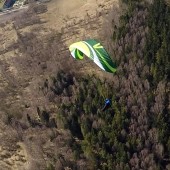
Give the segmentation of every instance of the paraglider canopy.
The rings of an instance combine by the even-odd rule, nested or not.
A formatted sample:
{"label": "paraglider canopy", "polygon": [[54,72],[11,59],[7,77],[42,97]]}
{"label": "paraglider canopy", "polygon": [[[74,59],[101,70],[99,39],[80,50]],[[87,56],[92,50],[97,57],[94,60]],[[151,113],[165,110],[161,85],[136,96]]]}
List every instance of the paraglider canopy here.
{"label": "paraglider canopy", "polygon": [[93,39],[89,39],[89,40],[82,41],[71,44],[69,48],[70,51],[72,56],[76,59],[82,60],[84,54],[96,63],[102,70],[112,73],[116,72],[116,66],[111,59],[109,55],[102,45],[97,41]]}

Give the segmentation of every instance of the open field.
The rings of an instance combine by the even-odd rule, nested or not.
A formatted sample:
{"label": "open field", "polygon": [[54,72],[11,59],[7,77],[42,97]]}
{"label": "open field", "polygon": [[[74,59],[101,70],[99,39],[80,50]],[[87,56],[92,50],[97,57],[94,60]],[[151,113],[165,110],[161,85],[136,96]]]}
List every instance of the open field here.
{"label": "open field", "polygon": [[[1,100],[0,107],[0,117],[11,115],[13,118],[18,117],[28,127],[27,113],[34,119],[37,120],[37,106],[42,107],[49,107],[45,97],[39,90],[45,79],[48,79],[56,74],[60,67],[66,66],[69,71],[77,69],[83,74],[93,73],[100,74],[102,78],[106,76],[106,74],[100,71],[96,66],[92,67],[90,62],[86,63],[77,63],[69,56],[68,47],[71,43],[87,38],[96,38],[102,41],[111,53],[111,48],[105,34],[103,25],[108,25],[106,17],[107,17],[113,6],[115,6],[115,12],[117,13],[119,9],[118,3],[114,0],[109,0],[105,1],[101,0],[89,0],[85,1],[81,0],[53,0],[41,7],[40,12],[47,4],[47,11],[40,14],[33,11],[25,8],[15,12],[9,13],[4,15],[0,15],[0,21],[1,25],[0,30],[0,91]],[[33,137],[39,136],[38,130],[29,128],[22,133],[27,141],[21,141],[20,143],[14,142],[14,145],[10,147],[10,141],[5,143],[0,143],[4,147],[0,149],[0,157],[2,161],[0,161],[0,167],[4,170],[23,170],[24,168],[27,170],[31,170],[37,166],[44,166],[44,155],[46,160],[50,160],[46,154],[39,157],[37,146],[39,145],[31,141]],[[17,135],[17,130],[11,130],[11,127],[2,128],[5,126],[3,120],[7,118],[2,118],[0,121],[0,130],[1,140],[6,134],[8,130]],[[51,148],[55,147],[57,151],[51,154],[62,153],[59,149],[63,146],[55,146],[56,144],[47,140],[47,146]],[[61,136],[68,136],[59,127],[58,130]],[[54,133],[50,129],[41,130],[42,135],[46,134],[48,130]],[[34,153],[29,149],[34,148]],[[13,152],[9,152],[11,148],[13,148]],[[65,150],[65,155],[67,158],[67,154]],[[7,153],[7,157],[3,156]],[[35,152],[38,154],[36,157]]]}

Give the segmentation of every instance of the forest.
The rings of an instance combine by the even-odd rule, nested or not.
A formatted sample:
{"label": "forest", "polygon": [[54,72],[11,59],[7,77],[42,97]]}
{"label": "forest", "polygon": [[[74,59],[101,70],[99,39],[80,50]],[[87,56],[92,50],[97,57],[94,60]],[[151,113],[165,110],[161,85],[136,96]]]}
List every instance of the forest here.
{"label": "forest", "polygon": [[[119,26],[114,25],[113,41],[114,45],[114,52],[118,69],[117,73],[113,77],[113,81],[101,80],[95,76],[88,76],[78,77],[72,73],[61,71],[51,80],[51,85],[50,89],[53,93],[53,100],[59,96],[64,96],[58,109],[57,116],[62,121],[63,127],[70,130],[72,135],[75,140],[71,145],[74,155],[75,160],[85,159],[88,163],[87,169],[104,169],[131,170],[146,169],[161,170],[170,168],[170,135],[170,123],[169,102],[169,72],[170,67],[169,63],[170,49],[170,7],[162,0],[155,0],[150,4],[140,1],[124,0],[128,8],[126,12],[121,17]],[[106,97],[112,99],[112,107],[103,113],[101,108]]]}
{"label": "forest", "polygon": [[[117,72],[112,75],[101,77],[99,73],[87,74],[86,71],[79,73],[80,66],[71,64],[67,61],[61,59],[59,65],[56,64],[59,48],[62,51],[61,56],[68,56],[68,51],[64,51],[65,45],[60,38],[62,33],[54,32],[47,36],[46,43],[42,43],[35,33],[42,30],[37,27],[30,33],[28,32],[24,34],[19,30],[27,26],[39,24],[45,22],[36,15],[31,15],[34,13],[40,14],[47,10],[45,5],[38,7],[35,6],[26,14],[17,18],[13,26],[18,37],[16,43],[8,47],[10,49],[17,47],[19,52],[26,55],[16,62],[21,71],[21,76],[17,80],[9,79],[15,90],[8,88],[6,92],[14,96],[17,90],[28,86],[28,80],[33,79],[38,84],[36,88],[32,85],[32,89],[37,102],[33,103],[33,97],[29,95],[30,101],[26,103],[23,98],[22,109],[13,108],[8,105],[4,110],[5,114],[1,118],[4,124],[4,128],[9,127],[8,131],[10,136],[3,135],[0,141],[0,144],[6,145],[11,143],[24,142],[27,151],[36,161],[32,163],[31,169],[60,170],[66,169],[81,170],[147,170],[170,170],[170,122],[169,101],[170,97],[169,93],[170,85],[169,81],[170,69],[170,7],[166,0],[141,1],[143,0],[121,0],[120,3],[127,8],[119,19],[119,24],[113,21],[112,26],[113,34],[111,35],[113,60],[117,66]],[[102,108],[106,98],[111,99],[111,107],[102,113]],[[3,94],[1,105],[5,105],[6,100],[4,99],[7,94]],[[39,75],[43,75],[43,81],[38,82]],[[36,110],[30,110],[31,101]],[[50,55],[52,64],[47,63]],[[8,67],[8,63],[4,64],[4,70]],[[21,81],[24,87],[18,86]],[[46,76],[46,69],[50,75]],[[95,64],[91,62],[90,67]],[[6,52],[1,51],[2,54]]]}
{"label": "forest", "polygon": [[[55,104],[58,96],[62,97],[57,112],[57,117],[61,122],[64,129],[69,129],[74,140],[71,144],[73,151],[75,160],[87,160],[87,169],[120,169],[124,170],[137,169],[146,169],[161,170],[170,168],[170,138],[168,134],[170,134],[170,125],[169,100],[169,78],[170,34],[169,30],[170,26],[170,10],[165,1],[159,0],[155,0],[152,5],[141,1],[126,0],[122,1],[128,6],[127,10],[121,17],[119,26],[114,25],[113,41],[114,45],[114,52],[118,69],[117,73],[113,77],[112,81],[102,80],[94,75],[78,76],[74,73],[68,73],[62,70],[57,73],[56,77],[52,77],[51,82],[49,100]],[[110,98],[112,102],[112,107],[103,113],[101,109],[105,98]]]}

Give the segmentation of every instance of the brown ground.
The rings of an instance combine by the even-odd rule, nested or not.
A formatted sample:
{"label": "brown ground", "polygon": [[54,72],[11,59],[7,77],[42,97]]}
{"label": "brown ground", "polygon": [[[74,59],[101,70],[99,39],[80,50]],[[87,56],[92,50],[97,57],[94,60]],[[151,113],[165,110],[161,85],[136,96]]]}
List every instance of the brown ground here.
{"label": "brown ground", "polygon": [[[36,107],[38,106],[49,107],[45,98],[36,90],[40,88],[43,81],[55,73],[62,60],[65,64],[72,65],[69,69],[76,68],[80,72],[98,73],[101,76],[108,76],[96,67],[87,62],[86,64],[82,63],[79,66],[69,55],[68,46],[72,43],[87,38],[97,38],[106,46],[110,53],[112,53],[111,37],[112,33],[111,26],[113,15],[115,22],[118,22],[118,14],[120,9],[117,0],[53,0],[47,4],[48,12],[38,15],[44,23],[25,26],[20,28],[14,28],[14,21],[10,21],[13,17],[17,18],[21,17],[21,11],[12,14],[8,14],[4,16],[0,16],[0,21],[1,25],[0,30],[0,94],[1,101],[0,106],[0,139],[5,138],[7,142],[4,145],[4,140],[0,141],[0,170],[17,170],[32,169],[31,164],[42,164],[44,157],[37,158],[28,148],[27,144],[34,148],[35,143],[28,140],[30,138],[36,136],[40,133],[36,130],[28,130],[24,132],[26,136],[26,140],[18,143],[15,139],[11,146],[12,136],[8,137],[10,131],[14,131],[14,135],[16,133],[12,126],[6,126],[5,121],[10,114],[15,114],[16,117],[21,118],[21,122],[27,122],[26,114],[29,114],[36,119],[38,116],[36,112]],[[19,36],[27,34],[29,39],[29,34],[34,33],[33,39],[35,42],[23,38],[19,45],[13,46],[21,39]],[[29,58],[29,43],[32,50],[35,48],[39,55],[35,55]],[[55,44],[48,45],[51,40],[50,35],[54,40]],[[42,135],[47,134],[46,130],[41,130]],[[65,136],[65,132],[62,133],[60,128],[57,130],[60,131],[63,136]],[[42,68],[45,64],[47,68],[46,67],[45,72]],[[8,23],[3,24],[6,18]],[[50,143],[50,146],[53,147],[53,143],[46,141]],[[22,53],[23,47],[26,52]],[[30,106],[26,109],[25,105]],[[28,45],[24,45],[27,41]],[[29,18],[23,18],[26,20]]]}

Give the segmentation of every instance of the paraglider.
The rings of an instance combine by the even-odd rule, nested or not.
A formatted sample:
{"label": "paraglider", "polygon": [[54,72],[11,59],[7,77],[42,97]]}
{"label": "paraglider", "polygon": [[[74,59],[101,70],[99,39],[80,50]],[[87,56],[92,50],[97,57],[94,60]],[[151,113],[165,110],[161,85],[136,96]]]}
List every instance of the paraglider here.
{"label": "paraglider", "polygon": [[116,66],[111,59],[109,55],[102,45],[97,41],[93,39],[87,39],[89,40],[81,41],[77,42],[70,45],[69,49],[71,53],[72,56],[76,59],[82,60],[83,59],[83,55],[85,55],[95,62],[102,70],[112,73],[116,72]]}
{"label": "paraglider", "polygon": [[[108,53],[100,43],[96,40],[92,39],[89,39],[87,40],[76,42],[70,45],[69,48],[70,51],[72,56],[76,59],[78,60],[82,60],[84,58],[84,54],[85,55],[89,58],[94,61],[95,65],[96,64],[103,70],[110,73],[115,73],[116,71],[116,65],[112,60]],[[104,111],[111,107],[111,100],[106,98],[104,108],[103,106],[102,111]]]}
{"label": "paraglider", "polygon": [[111,107],[111,100],[110,99],[106,99],[105,102],[105,104],[103,108],[102,107],[102,111],[104,111]]}

